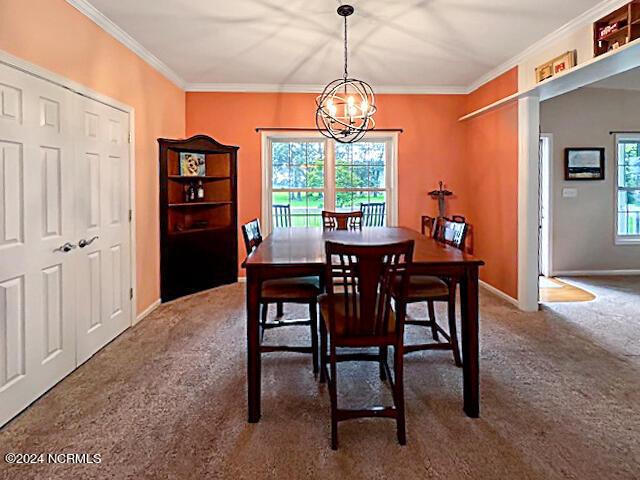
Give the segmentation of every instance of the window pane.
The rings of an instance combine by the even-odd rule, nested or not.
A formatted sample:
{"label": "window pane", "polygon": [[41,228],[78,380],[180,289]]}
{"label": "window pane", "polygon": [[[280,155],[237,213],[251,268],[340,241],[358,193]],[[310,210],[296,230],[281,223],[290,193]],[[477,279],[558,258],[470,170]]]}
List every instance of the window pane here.
{"label": "window pane", "polygon": [[[295,227],[321,226],[321,213],[324,208],[324,194],[321,192],[273,192],[272,197],[273,205],[290,205],[291,217],[291,225]],[[271,224],[276,225],[275,216]]]}
{"label": "window pane", "polygon": [[384,165],[373,165],[369,167],[369,186],[375,188],[385,188],[386,182],[385,168]]}
{"label": "window pane", "polygon": [[305,142],[273,142],[272,147],[272,188],[279,189],[289,189],[324,188],[324,143],[307,141]]}
{"label": "window pane", "polygon": [[353,192],[336,192],[336,210],[340,212],[349,211],[353,210]]}
{"label": "window pane", "polygon": [[352,177],[353,175],[353,167],[346,165],[336,165],[336,188],[351,188],[353,181]]}
{"label": "window pane", "polygon": [[623,236],[635,236],[640,235],[640,141],[634,140],[621,140],[618,144],[618,193],[617,197],[618,223],[618,235]]}
{"label": "window pane", "polygon": [[306,161],[306,143],[291,143],[291,165],[303,165]]}

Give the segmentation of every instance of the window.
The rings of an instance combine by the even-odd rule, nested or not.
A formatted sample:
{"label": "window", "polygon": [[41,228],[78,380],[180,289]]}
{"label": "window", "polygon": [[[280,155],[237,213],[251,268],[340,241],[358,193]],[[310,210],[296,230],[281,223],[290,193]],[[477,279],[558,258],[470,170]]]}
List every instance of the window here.
{"label": "window", "polygon": [[321,215],[324,205],[324,163],[325,155],[324,142],[313,140],[300,140],[294,141],[278,140],[272,142],[271,154],[272,162],[271,201],[272,205],[289,205],[291,213],[291,226],[296,227],[321,227]]}
{"label": "window", "polygon": [[396,134],[369,133],[364,140],[354,144],[341,144],[317,134],[275,133],[263,132],[263,180],[262,221],[264,231],[269,232],[276,223],[274,216],[275,206],[289,206],[292,227],[309,228],[322,227],[321,210],[340,211],[359,211],[363,203],[385,203],[385,225],[395,225],[397,215],[396,186],[396,158],[397,138]]}
{"label": "window", "polygon": [[616,242],[621,244],[628,243],[640,243],[640,135],[631,136],[623,135],[618,135],[616,140],[617,144],[617,167],[616,198]]}

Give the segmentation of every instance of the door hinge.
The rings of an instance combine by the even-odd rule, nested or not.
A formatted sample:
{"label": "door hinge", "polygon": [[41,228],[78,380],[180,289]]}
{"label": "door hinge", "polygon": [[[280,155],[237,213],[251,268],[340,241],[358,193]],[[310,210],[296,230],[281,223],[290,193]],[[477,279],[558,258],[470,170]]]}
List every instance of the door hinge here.
{"label": "door hinge", "polygon": [[130,298],[132,301],[133,297],[133,288],[130,288],[130,293],[129,291],[130,295]]}
{"label": "door hinge", "polygon": [[133,221],[132,220],[132,211],[130,208],[129,212],[128,217],[129,215],[129,222]]}
{"label": "door hinge", "polygon": [[128,136],[128,143],[131,143],[132,141],[132,135],[131,131],[129,131]]}

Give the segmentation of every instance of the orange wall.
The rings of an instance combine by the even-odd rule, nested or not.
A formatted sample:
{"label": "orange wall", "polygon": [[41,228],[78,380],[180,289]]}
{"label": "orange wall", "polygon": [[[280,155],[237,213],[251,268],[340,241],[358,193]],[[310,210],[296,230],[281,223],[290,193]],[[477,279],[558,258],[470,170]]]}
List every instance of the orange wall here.
{"label": "orange wall", "polygon": [[[486,266],[481,269],[481,279],[517,299],[517,248],[518,156],[518,102],[512,102],[494,111],[489,112],[465,122],[466,132],[466,181],[463,201],[468,218],[473,227],[473,244],[474,254],[486,261]],[[484,85],[467,97],[467,112],[470,112],[517,92],[518,84],[516,68]]]}
{"label": "orange wall", "polygon": [[0,49],[66,77],[133,107],[135,111],[136,204],[137,212],[136,236],[137,242],[137,311],[141,312],[159,297],[159,265],[158,166],[157,137],[183,137],[185,130],[185,93],[63,0],[1,0],[0,5]]}
{"label": "orange wall", "polygon": [[[185,93],[63,0],[3,0],[0,4],[0,49],[62,75],[135,108],[136,130],[137,281],[138,311],[142,311],[159,297],[159,264],[157,146],[157,137],[177,138],[198,133],[207,133],[223,143],[239,145],[239,221],[243,222],[260,215],[261,182],[260,161],[260,135],[254,131],[256,127],[313,127],[314,94],[240,93]],[[482,279],[515,297],[517,293],[517,105],[512,104],[463,123],[456,120],[462,115],[517,91],[517,69],[513,69],[468,95],[382,95],[378,97],[379,112],[376,117],[379,128],[403,128],[399,143],[399,221],[402,225],[418,229],[420,215],[436,213],[436,203],[425,195],[442,179],[458,195],[451,199],[449,212],[466,214],[474,227],[474,253],[488,262],[481,272]]]}
{"label": "orange wall", "polygon": [[[399,136],[399,224],[416,229],[420,229],[420,215],[437,213],[436,202],[427,196],[427,192],[437,187],[438,180],[442,180],[455,192],[461,192],[464,186],[465,126],[457,121],[466,108],[466,97],[461,95],[378,95],[377,100],[379,111],[376,115],[377,128],[403,128],[404,132]],[[239,146],[238,174],[239,178],[239,220],[241,224],[261,215],[261,135],[255,131],[255,127],[283,127],[314,128],[315,95],[288,93],[186,93],[186,130],[188,136],[199,133],[205,133],[226,144]],[[453,197],[450,204],[450,213],[460,213],[462,207],[458,197]],[[244,247],[240,247],[240,259],[245,257]]]}

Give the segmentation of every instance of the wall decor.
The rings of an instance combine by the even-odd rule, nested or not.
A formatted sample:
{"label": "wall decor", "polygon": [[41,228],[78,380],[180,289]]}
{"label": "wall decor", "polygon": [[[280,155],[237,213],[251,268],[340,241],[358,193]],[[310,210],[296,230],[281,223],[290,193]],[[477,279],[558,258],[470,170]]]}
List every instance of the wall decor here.
{"label": "wall decor", "polygon": [[576,66],[577,56],[577,51],[573,50],[565,53],[541,65],[536,68],[536,80],[538,83],[559,74]]}
{"label": "wall decor", "polygon": [[204,154],[187,152],[180,152],[180,157],[179,174],[182,176],[206,176],[206,163]]}
{"label": "wall decor", "polygon": [[605,148],[594,147],[576,148],[565,148],[565,180],[569,181],[582,180],[604,180],[605,176]]}

